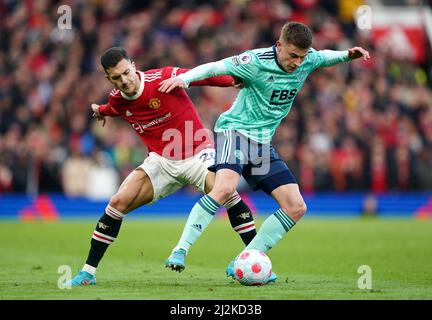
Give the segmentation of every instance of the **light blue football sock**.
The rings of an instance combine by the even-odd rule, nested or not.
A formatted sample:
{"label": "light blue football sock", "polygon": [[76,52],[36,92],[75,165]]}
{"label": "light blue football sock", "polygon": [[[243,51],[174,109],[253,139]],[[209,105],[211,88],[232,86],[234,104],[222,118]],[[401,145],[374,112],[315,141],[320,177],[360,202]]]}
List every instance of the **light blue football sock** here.
{"label": "light blue football sock", "polygon": [[279,209],[265,220],[258,231],[257,234],[245,249],[256,249],[265,252],[269,251],[273,247],[282,239],[285,235],[296,223],[281,209]]}
{"label": "light blue football sock", "polygon": [[188,251],[190,247],[195,243],[212,220],[216,212],[220,205],[212,198],[206,194],[195,204],[190,213],[181,237],[177,245],[174,249],[175,250],[182,248]]}

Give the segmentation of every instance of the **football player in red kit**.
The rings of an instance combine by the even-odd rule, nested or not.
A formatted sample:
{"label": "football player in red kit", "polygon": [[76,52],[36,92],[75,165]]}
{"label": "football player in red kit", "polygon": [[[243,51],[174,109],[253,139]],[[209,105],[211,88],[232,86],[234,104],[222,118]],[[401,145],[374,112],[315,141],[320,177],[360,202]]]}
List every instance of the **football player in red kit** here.
{"label": "football player in red kit", "polygon": [[[115,87],[109,95],[108,103],[104,105],[91,104],[93,116],[105,124],[105,116],[114,116],[121,117],[129,123],[149,149],[149,155],[140,166],[131,172],[122,183],[116,194],[112,196],[93,233],[89,252],[85,265],[77,275],[65,284],[65,287],[96,284],[96,269],[107,248],[117,237],[123,219],[127,213],[143,205],[153,203],[187,185],[193,185],[203,192],[208,193],[213,187],[215,174],[206,169],[214,163],[215,153],[211,131],[204,128],[201,120],[192,102],[184,90],[177,90],[169,94],[158,92],[159,84],[162,80],[174,77],[189,70],[171,67],[149,70],[145,72],[138,71],[123,47],[113,47],[104,52],[101,58],[101,63],[106,73],[106,77]],[[257,233],[251,211],[236,192],[224,205],[228,212],[231,224],[247,245]],[[229,76],[219,76],[191,83],[192,86],[208,85],[225,87],[234,85],[234,79]],[[185,266],[169,264],[169,268],[181,272]],[[198,227],[196,232],[201,232]]]}

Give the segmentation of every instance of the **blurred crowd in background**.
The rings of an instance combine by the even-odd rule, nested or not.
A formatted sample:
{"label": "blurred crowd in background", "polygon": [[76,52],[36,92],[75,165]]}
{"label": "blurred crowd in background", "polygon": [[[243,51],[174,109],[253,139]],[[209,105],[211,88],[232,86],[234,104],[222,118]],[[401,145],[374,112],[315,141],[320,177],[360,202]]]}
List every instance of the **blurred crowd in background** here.
{"label": "blurred crowd in background", "polygon": [[[119,1],[115,0],[63,1],[24,1],[0,0],[0,192],[63,192],[71,196],[105,197],[114,193],[121,181],[146,158],[147,150],[132,128],[120,119],[110,118],[104,127],[92,118],[91,103],[106,103],[112,86],[105,78],[99,60],[102,53],[111,46],[124,46],[140,70],[171,66],[188,68],[234,55],[253,48],[268,47],[274,44],[284,23],[290,20],[300,21],[310,26],[314,33],[313,45],[315,49],[344,50],[355,45],[369,49],[372,59],[320,69],[311,74],[294,102],[291,112],[281,124],[274,138],[274,144],[297,178],[303,192],[368,190],[372,192],[432,190],[432,107],[430,46],[424,63],[416,65],[395,53],[375,48],[369,37],[357,30],[351,11],[363,1],[276,0],[236,1]],[[194,87],[188,91],[206,126],[211,129],[219,114],[228,108],[236,95],[235,88]],[[58,28],[57,21],[60,15],[57,11],[62,3],[71,7],[72,28],[64,31]]]}

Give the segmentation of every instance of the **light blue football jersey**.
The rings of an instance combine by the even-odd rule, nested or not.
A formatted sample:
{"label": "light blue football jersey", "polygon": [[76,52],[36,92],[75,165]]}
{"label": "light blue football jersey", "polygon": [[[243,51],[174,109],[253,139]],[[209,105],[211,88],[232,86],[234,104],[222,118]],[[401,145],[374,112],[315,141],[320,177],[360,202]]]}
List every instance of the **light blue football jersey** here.
{"label": "light blue football jersey", "polygon": [[249,50],[237,56],[230,57],[222,60],[230,75],[243,79],[243,87],[239,92],[230,109],[220,115],[216,122],[214,131],[218,132],[229,129],[237,130],[254,141],[265,143],[270,143],[276,129],[284,117],[288,115],[294,100],[307,77],[311,72],[320,67],[333,65],[339,63],[349,61],[348,51],[337,51],[325,50],[317,51],[311,48],[300,66],[292,73],[287,73],[277,61],[275,45],[273,47]]}

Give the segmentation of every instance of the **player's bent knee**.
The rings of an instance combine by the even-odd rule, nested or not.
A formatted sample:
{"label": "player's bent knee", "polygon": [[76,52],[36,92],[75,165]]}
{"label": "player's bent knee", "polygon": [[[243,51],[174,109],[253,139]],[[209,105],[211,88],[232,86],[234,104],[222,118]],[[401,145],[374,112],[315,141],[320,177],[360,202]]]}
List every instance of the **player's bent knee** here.
{"label": "player's bent knee", "polygon": [[307,207],[304,201],[299,201],[295,203],[285,206],[282,207],[283,211],[287,213],[289,215],[294,218],[295,221],[297,221],[301,219],[306,212],[307,211]]}
{"label": "player's bent knee", "polygon": [[302,201],[296,206],[295,211],[295,215],[300,219],[306,213],[307,209],[306,205],[304,201]]}
{"label": "player's bent knee", "polygon": [[232,197],[236,190],[235,187],[227,186],[223,186],[211,192],[214,193],[215,199],[217,201],[221,201],[219,202],[224,203],[227,201]]}
{"label": "player's bent knee", "polygon": [[109,205],[124,214],[128,213],[126,211],[127,206],[125,202],[126,201],[123,201],[122,197],[117,194],[116,194],[110,198]]}
{"label": "player's bent knee", "polygon": [[303,200],[302,209],[301,216],[302,216],[306,213],[307,209],[307,206],[305,202]]}

